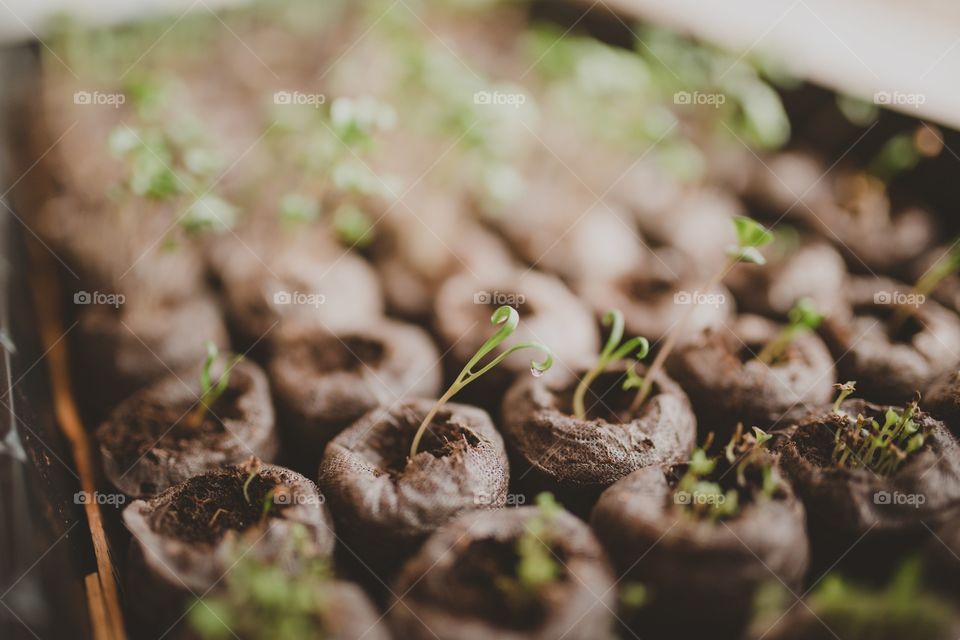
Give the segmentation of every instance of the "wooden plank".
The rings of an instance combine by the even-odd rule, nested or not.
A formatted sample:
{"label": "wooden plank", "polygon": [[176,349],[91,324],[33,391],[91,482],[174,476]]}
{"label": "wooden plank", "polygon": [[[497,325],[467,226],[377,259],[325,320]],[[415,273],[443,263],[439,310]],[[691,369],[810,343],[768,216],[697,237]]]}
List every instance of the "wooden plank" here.
{"label": "wooden plank", "polygon": [[[82,491],[92,496],[96,491],[95,469],[88,434],[81,421],[73,393],[69,370],[67,339],[63,337],[64,331],[60,306],[61,294],[55,267],[49,253],[36,240],[29,244],[31,280],[41,340],[46,352],[55,412],[60,427],[71,448]],[[111,640],[126,640],[126,635],[122,611],[120,606],[115,567],[112,561],[98,500],[86,500],[84,506],[95,554],[101,593]]]}
{"label": "wooden plank", "polygon": [[108,617],[101,587],[100,579],[98,574],[94,572],[86,575],[84,581],[87,592],[87,599],[90,618],[91,632],[93,640],[111,640],[112,636],[112,632],[108,622]]}

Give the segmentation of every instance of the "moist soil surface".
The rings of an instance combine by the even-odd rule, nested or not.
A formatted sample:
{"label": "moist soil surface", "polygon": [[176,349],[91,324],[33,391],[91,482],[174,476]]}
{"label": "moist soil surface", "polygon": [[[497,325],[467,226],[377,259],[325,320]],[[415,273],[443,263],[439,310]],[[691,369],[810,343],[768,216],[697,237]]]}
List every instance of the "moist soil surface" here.
{"label": "moist soil surface", "polygon": [[[426,452],[437,458],[461,455],[469,449],[478,445],[481,441],[473,432],[461,425],[450,421],[452,414],[449,410],[440,409],[425,432],[418,448],[418,453]],[[402,476],[409,460],[408,456],[413,434],[419,423],[412,414],[405,414],[397,418],[407,423],[389,431],[382,437],[369,441],[380,459],[381,468],[394,479]]]}
{"label": "moist soil surface", "polygon": [[[243,485],[247,478],[238,471],[231,475],[216,474],[195,479],[187,484],[168,505],[151,515],[152,525],[158,533],[190,543],[215,543],[228,531],[244,531],[259,522],[264,516],[264,505],[268,493],[277,485],[258,475],[254,476],[247,489],[249,503],[243,493]],[[273,504],[265,517],[275,517],[285,506]]]}
{"label": "moist soil surface", "polygon": [[384,357],[385,348],[382,342],[367,336],[353,335],[345,335],[336,340],[330,340],[319,343],[302,344],[295,347],[311,360],[317,373],[328,373],[338,371],[354,372],[368,366],[374,370]]}
{"label": "moist soil surface", "polygon": [[206,413],[200,425],[192,427],[189,414],[193,409],[193,403],[181,402],[173,404],[154,398],[141,404],[137,414],[131,421],[133,429],[112,429],[102,434],[105,446],[114,454],[118,463],[128,468],[153,449],[161,449],[171,451],[183,451],[191,449],[218,449],[218,443],[224,438],[226,431],[223,422],[229,419],[238,420],[243,418],[236,401],[248,391],[249,381],[245,376],[237,375],[228,387]]}

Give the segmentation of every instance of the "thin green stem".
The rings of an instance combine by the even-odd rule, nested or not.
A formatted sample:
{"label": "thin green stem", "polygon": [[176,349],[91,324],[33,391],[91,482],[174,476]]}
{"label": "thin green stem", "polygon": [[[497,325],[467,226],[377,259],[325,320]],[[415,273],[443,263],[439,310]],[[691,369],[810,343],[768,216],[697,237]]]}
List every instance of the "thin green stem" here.
{"label": "thin green stem", "polygon": [[617,308],[605,313],[602,323],[611,326],[611,331],[595,365],[584,376],[576,387],[573,398],[573,409],[575,417],[582,420],[586,418],[585,399],[586,392],[595,379],[611,364],[627,356],[633,351],[637,351],[635,357],[639,360],[645,358],[649,350],[649,342],[644,337],[635,337],[620,345],[624,329],[624,321],[622,313]]}
{"label": "thin green stem", "polygon": [[545,346],[537,342],[524,342],[512,346],[498,355],[477,371],[472,370],[481,360],[509,337],[519,324],[519,313],[511,307],[505,305],[498,308],[491,316],[491,324],[501,327],[486,341],[466,364],[448,389],[426,415],[415,433],[409,452],[411,458],[416,455],[423,436],[441,407],[462,389],[492,369],[514,352],[528,348],[534,348],[543,351],[547,356],[541,361],[531,361],[531,373],[537,376],[541,375],[552,366],[553,359],[552,352]]}

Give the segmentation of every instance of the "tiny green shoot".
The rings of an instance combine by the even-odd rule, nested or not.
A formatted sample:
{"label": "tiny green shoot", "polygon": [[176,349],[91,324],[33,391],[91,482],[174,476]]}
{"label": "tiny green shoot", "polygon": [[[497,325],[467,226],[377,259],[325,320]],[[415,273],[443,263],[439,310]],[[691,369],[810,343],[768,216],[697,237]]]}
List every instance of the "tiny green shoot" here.
{"label": "tiny green shoot", "polygon": [[842,384],[835,384],[834,388],[838,390],[838,395],[833,406],[833,413],[838,414],[842,413],[841,408],[844,401],[856,391],[856,381],[849,381]]}
{"label": "tiny green shoot", "polygon": [[[938,259],[917,281],[912,290],[915,298],[922,300],[929,296],[944,279],[957,272],[960,267],[960,239],[957,239],[949,251]],[[901,328],[908,318],[916,312],[918,305],[900,304],[890,323],[890,330],[893,335]]]}
{"label": "tiny green shoot", "polygon": [[251,500],[249,494],[249,488],[252,482],[257,476],[259,473],[261,466],[260,460],[253,456],[251,456],[244,465],[249,471],[242,488],[243,495],[247,503],[250,504]]}
{"label": "tiny green shoot", "polygon": [[620,590],[620,603],[622,608],[628,611],[636,611],[644,607],[651,602],[651,597],[650,591],[645,584],[637,582],[625,582]]}
{"label": "tiny green shoot", "polygon": [[524,532],[516,541],[517,562],[514,576],[499,576],[496,583],[499,588],[519,602],[529,602],[547,585],[552,583],[562,574],[562,569],[551,548],[552,540],[551,526],[553,521],[562,510],[552,494],[544,492],[535,497],[538,510],[537,515],[526,522]]}
{"label": "tiny green shoot", "polygon": [[213,366],[219,355],[219,350],[213,342],[207,341],[205,345],[207,354],[201,371],[200,378],[201,395],[198,404],[188,417],[186,421],[189,426],[199,428],[211,407],[221,397],[228,387],[232,369],[243,357],[239,355],[234,356],[227,364],[223,372],[216,381],[213,380],[212,371]]}
{"label": "tiny green shoot", "polygon": [[[586,410],[584,401],[586,393],[590,386],[599,375],[604,372],[609,365],[631,355],[638,360],[645,358],[649,351],[649,343],[647,339],[642,337],[634,337],[621,344],[624,328],[624,319],[622,313],[617,309],[613,309],[605,314],[602,321],[605,326],[610,326],[610,333],[606,343],[601,352],[596,364],[582,378],[576,388],[573,397],[573,410],[576,417],[581,420],[586,419]],[[634,380],[638,376],[632,365],[629,371],[633,372],[633,377],[628,377],[627,385],[636,384]]]}
{"label": "tiny green shoot", "polygon": [[810,604],[817,620],[812,624],[826,625],[839,637],[849,640],[890,640],[908,637],[921,638],[940,638],[953,637],[949,631],[954,628],[953,610],[949,602],[932,592],[926,592],[923,588],[921,562],[914,556],[903,563],[885,587],[867,586],[854,583],[834,573],[827,576],[810,597]]}
{"label": "tiny green shoot", "polygon": [[[727,248],[728,259],[701,290],[709,293],[718,286],[730,269],[741,262],[763,265],[766,261],[759,249],[771,243],[774,239],[773,233],[752,219],[738,215],[733,220],[737,243]],[[636,412],[646,400],[651,392],[655,377],[664,366],[669,355],[675,347],[679,337],[695,311],[696,306],[691,304],[670,330],[664,342],[646,375],[630,407],[631,412]]]}
{"label": "tiny green shoot", "polygon": [[295,166],[291,169],[300,176],[296,189],[281,196],[278,208],[283,221],[292,224],[309,222],[323,217],[342,245],[364,248],[374,240],[374,226],[366,209],[369,197],[393,199],[400,190],[396,177],[388,175],[381,176],[374,172],[368,161],[381,136],[395,125],[396,113],[390,105],[368,96],[358,98],[338,97],[325,109],[313,109],[305,118],[300,111],[285,107],[280,121],[285,123],[277,129],[285,134],[280,140],[284,155],[293,158]]}
{"label": "tiny green shoot", "polygon": [[[740,490],[748,491],[752,479],[759,479],[760,487],[757,495],[769,500],[775,496],[781,484],[781,479],[773,463],[766,454],[766,445],[773,436],[754,426],[749,434],[743,434],[743,427],[740,423],[725,448],[722,456],[709,456],[707,452],[712,442],[712,434],[702,446],[694,450],[685,472],[678,482],[674,494],[674,502],[696,518],[716,521],[737,515],[740,509]],[[719,481],[730,472],[734,474],[735,486],[724,490]]]}
{"label": "tiny green shoot", "polygon": [[252,638],[264,637],[265,630],[269,630],[269,637],[286,638],[303,638],[316,637],[332,602],[332,573],[317,549],[304,525],[297,523],[284,543],[279,560],[269,560],[259,557],[255,549],[238,540],[233,551],[236,561],[224,579],[223,588],[204,596],[189,610],[188,621],[199,637],[205,640],[217,640],[237,637]]}
{"label": "tiny green shoot", "polygon": [[825,317],[817,311],[812,300],[804,298],[797,302],[788,314],[788,323],[775,338],[766,344],[756,358],[759,362],[769,365],[773,364],[783,357],[790,345],[799,335],[817,329]]}
{"label": "tiny green shoot", "polygon": [[418,428],[413,439],[409,453],[410,458],[416,456],[421,439],[441,407],[460,391],[468,385],[495,367],[507,357],[517,351],[528,348],[539,349],[546,355],[543,361],[531,361],[531,374],[539,377],[552,366],[553,360],[552,352],[545,346],[537,342],[524,342],[513,345],[492,359],[489,363],[474,371],[482,359],[507,339],[517,328],[519,321],[519,313],[511,307],[505,305],[500,307],[491,315],[491,324],[500,328],[485,342],[465,365],[451,385],[427,414]]}
{"label": "tiny green shoot", "polygon": [[908,457],[922,448],[930,434],[930,427],[919,424],[914,420],[919,402],[919,393],[901,413],[892,408],[887,408],[882,426],[877,419],[868,419],[861,414],[854,419],[843,414],[844,424],[837,427],[834,434],[834,447],[831,460],[838,467],[852,469],[868,469],[881,476],[892,476]]}

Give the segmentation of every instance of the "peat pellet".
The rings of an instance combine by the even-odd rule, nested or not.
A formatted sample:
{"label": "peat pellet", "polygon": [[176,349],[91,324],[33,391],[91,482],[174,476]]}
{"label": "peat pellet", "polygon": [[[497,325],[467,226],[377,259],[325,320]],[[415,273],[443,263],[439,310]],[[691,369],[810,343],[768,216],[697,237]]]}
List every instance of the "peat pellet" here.
{"label": "peat pellet", "polygon": [[[229,347],[229,338],[217,304],[210,296],[202,295],[187,299],[159,301],[129,296],[105,298],[99,293],[81,292],[74,295],[76,300],[83,301],[77,320],[75,343],[75,377],[80,393],[80,402],[101,417],[132,393],[173,373],[181,374],[202,362],[205,354],[204,343],[209,341],[221,348]],[[117,304],[107,304],[107,300],[115,300]]]}
{"label": "peat pellet", "polygon": [[503,441],[486,412],[474,407],[451,403],[442,407],[423,437],[417,455],[409,458],[409,450],[416,430],[433,405],[433,400],[407,400],[388,408],[374,409],[338,435],[328,444],[320,466],[319,484],[330,502],[342,543],[350,553],[375,570],[390,570],[416,549],[429,534],[461,513],[476,509],[501,507],[506,503],[509,472]]}
{"label": "peat pellet", "polygon": [[938,378],[957,367],[960,360],[960,319],[934,301],[917,296],[905,285],[886,279],[863,278],[851,281],[847,296],[850,312],[826,318],[819,331],[837,360],[838,376],[841,380],[856,380],[858,395],[875,402],[905,403],[916,393],[924,390]]}
{"label": "peat pellet", "polygon": [[333,523],[322,495],[313,482],[291,470],[251,460],[243,465],[228,466],[191,478],[147,500],[135,500],[123,511],[123,521],[132,536],[126,586],[131,605],[142,621],[148,624],[171,624],[177,620],[191,597],[202,595],[216,586],[233,562],[232,551],[238,534],[242,534],[251,552],[266,560],[282,558],[290,549],[286,543],[294,528],[305,528],[311,542],[311,552],[325,559],[331,556],[334,546]]}
{"label": "peat pellet", "polygon": [[[638,470],[611,486],[602,494],[591,516],[591,525],[607,551],[623,583],[644,585],[653,599],[625,621],[642,637],[665,638],[710,636],[723,638],[736,637],[749,620],[757,590],[768,581],[778,581],[797,591],[801,587],[809,559],[803,506],[788,483],[781,480],[773,497],[759,496],[759,487],[751,485],[739,491],[738,513],[719,522],[700,518],[684,511],[687,503],[674,492],[685,465],[660,465]],[[736,470],[732,470],[717,481],[734,481]],[[695,494],[685,500],[699,499]]]}
{"label": "peat pellet", "polygon": [[[587,515],[601,492],[616,481],[636,470],[654,464],[681,461],[689,455],[695,445],[697,424],[687,396],[679,386],[662,371],[655,377],[652,395],[637,411],[630,410],[637,390],[623,391],[622,386],[626,378],[626,364],[622,362],[610,367],[593,382],[585,397],[587,414],[584,420],[573,415],[572,396],[584,371],[566,372],[550,381],[530,376],[519,376],[503,399],[504,435],[511,458],[514,482],[531,495],[544,490],[552,492],[574,513]],[[639,364],[636,373],[646,375],[646,366]]]}
{"label": "peat pellet", "polygon": [[373,268],[362,258],[349,252],[337,253],[327,249],[318,249],[312,252],[302,249],[292,250],[268,257],[269,266],[260,262],[250,263],[249,249],[235,249],[241,264],[225,259],[218,263],[218,276],[221,283],[228,322],[244,350],[253,349],[262,354],[270,344],[269,335],[279,324],[289,322],[303,326],[309,325],[328,331],[354,326],[359,318],[369,319],[378,317],[383,313],[384,305],[379,282]]}
{"label": "peat pellet", "polygon": [[942,423],[923,411],[917,411],[912,418],[921,430],[929,430],[921,448],[910,454],[891,475],[882,475],[872,468],[861,464],[856,469],[834,463],[835,431],[849,425],[859,414],[883,426],[887,411],[891,409],[902,415],[905,408],[876,405],[858,399],[845,401],[841,406],[842,413],[825,410],[802,421],[793,429],[792,436],[780,447],[782,465],[806,507],[813,550],[817,562],[828,566],[843,557],[845,564],[855,571],[888,569],[896,551],[912,544],[929,531],[925,525],[933,526],[945,517],[949,509],[960,501],[960,446]]}
{"label": "peat pellet", "polygon": [[783,326],[758,316],[742,315],[732,324],[704,333],[671,355],[667,363],[669,373],[690,398],[702,430],[715,431],[722,441],[741,421],[746,427],[783,428],[830,400],[835,380],[833,360],[827,348],[816,334],[809,332],[796,336],[780,358],[769,364],[759,361],[756,357],[767,343],[776,338]]}
{"label": "peat pellet", "polygon": [[724,278],[724,283],[733,291],[739,311],[785,320],[798,299],[808,299],[819,312],[825,315],[831,315],[844,308],[843,292],[847,278],[846,266],[842,256],[826,242],[814,241],[792,249],[785,247],[782,255],[774,253],[765,265],[741,264]]}
{"label": "peat pellet", "polygon": [[432,397],[439,393],[442,371],[439,353],[427,333],[415,326],[383,319],[331,333],[313,326],[287,325],[277,330],[267,368],[276,400],[281,436],[292,467],[314,474],[327,442],[370,410],[379,406],[390,405],[403,396]]}
{"label": "peat pellet", "polygon": [[443,527],[426,541],[421,549],[403,568],[394,582],[392,590],[403,602],[395,601],[390,611],[390,621],[396,637],[416,640],[440,637],[446,640],[486,640],[493,637],[511,640],[599,640],[612,637],[615,605],[614,577],[602,548],[587,525],[569,513],[561,511],[552,516],[538,538],[549,545],[561,573],[535,596],[522,601],[510,597],[502,584],[504,578],[516,575],[518,561],[517,542],[530,530],[532,518],[541,517],[540,507],[521,507],[468,514]]}
{"label": "peat pellet", "polygon": [[[659,258],[647,258],[650,267],[640,272],[634,272],[603,280],[593,280],[583,283],[577,291],[600,318],[611,309],[622,310],[626,334],[644,336],[654,343],[660,341],[682,321],[682,339],[686,340],[704,330],[730,321],[735,313],[734,301],[729,291],[722,284],[709,291],[698,290],[703,284],[695,273],[685,277],[676,275],[671,266],[658,262]],[[691,304],[696,307],[689,317],[685,318]]]}
{"label": "peat pellet", "polygon": [[[278,450],[273,409],[266,377],[260,367],[248,360],[242,360],[233,365],[225,391],[204,413],[201,422],[195,423],[191,418],[200,400],[201,392],[196,384],[190,385],[183,377],[172,375],[135,394],[120,404],[96,432],[105,475],[111,484],[126,495],[136,498],[148,498],[191,477],[226,464],[239,464],[251,456],[271,462]],[[211,368],[213,379],[218,380],[227,362],[222,357]]]}

